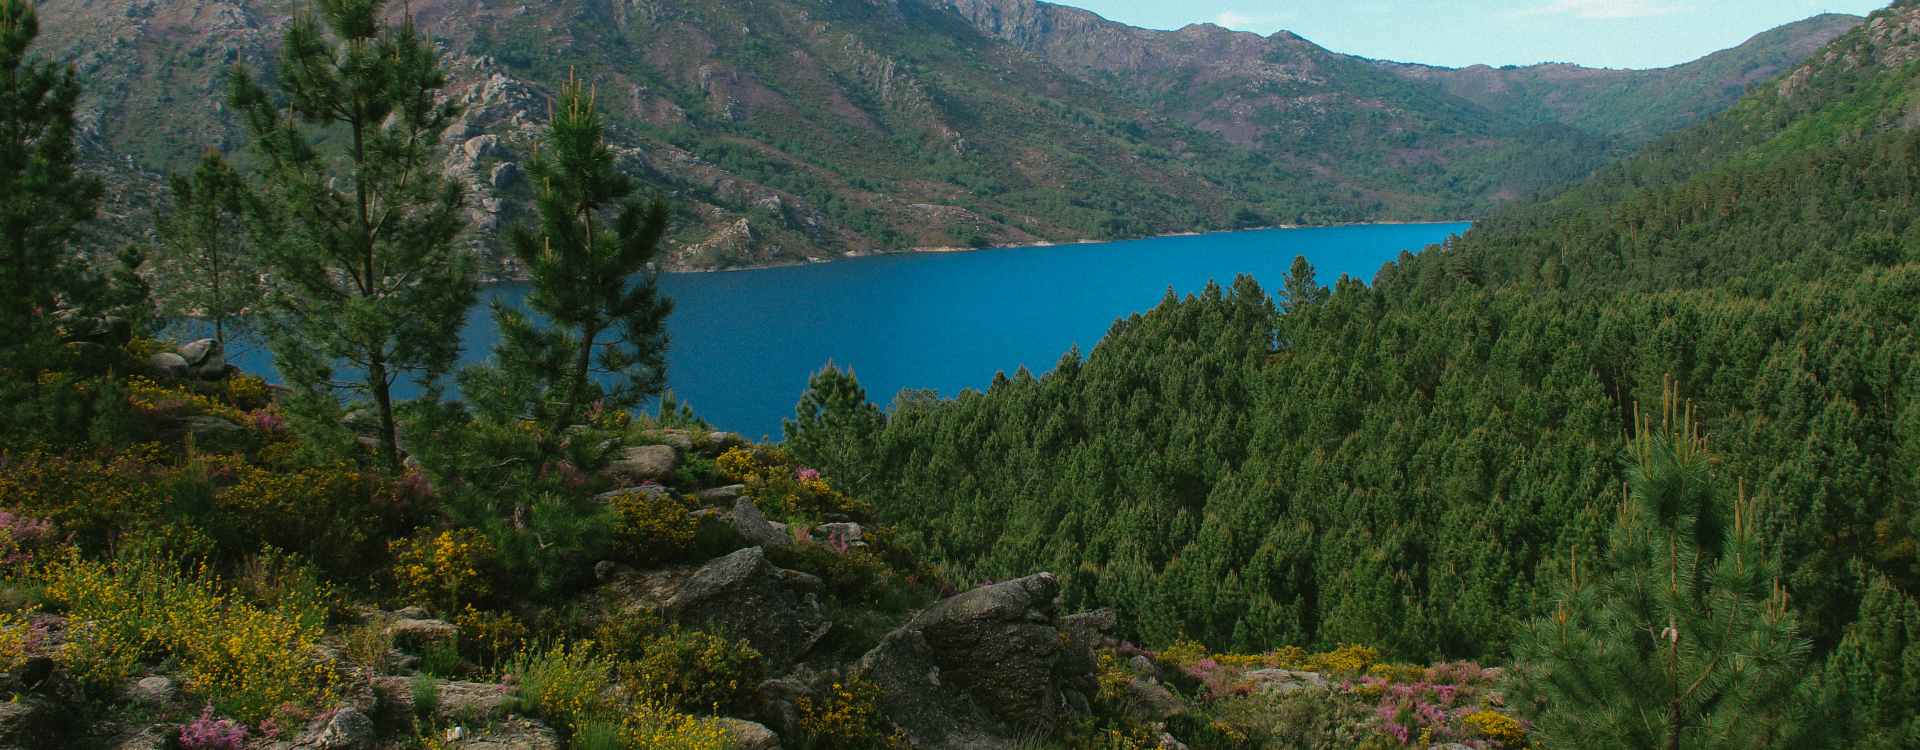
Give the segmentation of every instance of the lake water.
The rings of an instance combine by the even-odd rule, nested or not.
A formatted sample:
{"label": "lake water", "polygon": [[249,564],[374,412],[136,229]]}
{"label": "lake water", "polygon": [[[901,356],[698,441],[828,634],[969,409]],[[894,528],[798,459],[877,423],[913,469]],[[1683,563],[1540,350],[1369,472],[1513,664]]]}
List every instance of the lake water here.
{"label": "lake water", "polygon": [[[1366,281],[1403,250],[1415,252],[1466,230],[1467,223],[1264,230],[1049,247],[997,249],[962,253],[889,255],[802,266],[730,272],[663,275],[661,286],[677,303],[670,320],[669,387],[715,426],[754,437],[780,438],[780,419],[789,416],[810,375],[829,361],[854,369],[872,399],[885,407],[902,388],[929,388],[947,396],[989,384],[996,373],[1026,366],[1038,375],[1050,369],[1071,346],[1089,352],[1117,318],[1153,308],[1170,287],[1182,295],[1199,292],[1210,279],[1227,286],[1237,274],[1252,274],[1268,291],[1278,289],[1294,257],[1307,256],[1325,286],[1344,273]],[[483,360],[498,337],[485,304],[477,305],[463,334],[467,361]],[[264,351],[235,356],[238,365],[256,373],[270,369]],[[485,290],[483,298],[522,299],[525,287],[507,284]]]}

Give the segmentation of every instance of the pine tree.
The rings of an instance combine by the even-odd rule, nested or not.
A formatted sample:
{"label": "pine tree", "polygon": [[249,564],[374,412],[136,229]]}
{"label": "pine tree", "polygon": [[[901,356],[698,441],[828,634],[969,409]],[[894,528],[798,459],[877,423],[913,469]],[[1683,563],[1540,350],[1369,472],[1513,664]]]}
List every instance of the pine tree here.
{"label": "pine tree", "polygon": [[841,370],[830,363],[812,376],[795,409],[795,419],[782,420],[786,446],[799,458],[856,488],[878,469],[877,445],[887,420],[879,408],[868,402],[867,395],[851,369]]}
{"label": "pine tree", "polygon": [[1882,750],[1920,746],[1920,668],[1920,603],[1883,577],[1874,576],[1858,609],[1858,616],[1828,659],[1820,676],[1820,722],[1807,728],[1808,739],[1802,745]]}
{"label": "pine tree", "polygon": [[1328,290],[1317,283],[1315,270],[1309,261],[1303,256],[1296,256],[1283,283],[1281,297],[1283,310],[1289,311],[1317,304],[1325,300],[1329,294]]}
{"label": "pine tree", "polygon": [[[673,303],[660,293],[652,267],[669,220],[664,202],[633,199],[635,181],[617,170],[591,90],[575,77],[562,88],[545,146],[528,165],[541,218],[539,230],[517,226],[510,235],[512,251],[530,274],[529,307],[549,319],[555,328],[540,332],[526,316],[495,308],[505,342],[500,353],[502,366],[535,365],[540,375],[526,383],[535,395],[531,410],[550,419],[557,431],[573,424],[589,402],[600,401],[602,408],[629,409],[660,393],[665,381],[668,336],[664,325]],[[596,372],[613,376],[612,383],[596,383],[589,377]]]}
{"label": "pine tree", "polygon": [[168,181],[174,202],[173,211],[160,221],[161,245],[152,263],[163,308],[171,317],[201,317],[213,325],[213,337],[225,349],[229,332],[248,326],[242,314],[259,300],[263,291],[243,220],[248,191],[242,178],[217,151],[209,149],[191,174],[173,175]]}
{"label": "pine tree", "polygon": [[258,202],[262,267],[276,288],[267,298],[264,325],[279,368],[289,381],[314,394],[331,388],[333,365],[343,361],[359,371],[359,381],[346,386],[372,397],[377,411],[383,459],[392,470],[400,465],[392,388],[404,376],[431,385],[452,365],[459,351],[459,331],[477,290],[471,262],[454,244],[465,227],[463,191],[440,173],[437,158],[441,136],[458,109],[440,94],[447,80],[433,44],[408,19],[396,28],[381,25],[382,0],[319,0],[319,18],[310,12],[297,15],[287,32],[279,74],[284,110],[245,68],[234,71],[230,100],[245,119],[260,158],[263,194]]}
{"label": "pine tree", "polygon": [[0,0],[0,342],[16,346],[47,330],[45,322],[57,303],[73,306],[79,293],[92,279],[72,244],[82,223],[93,218],[103,191],[99,181],[76,171],[77,155],[74,144],[74,111],[81,90],[73,70],[27,55],[38,32],[37,15],[30,0]]}
{"label": "pine tree", "polygon": [[1516,643],[1521,707],[1532,710],[1539,736],[1556,748],[1746,748],[1775,746],[1786,729],[1809,645],[1799,636],[1788,598],[1755,529],[1759,511],[1742,486],[1727,514],[1710,468],[1713,460],[1695,424],[1691,406],[1680,406],[1669,385],[1662,422],[1656,430],[1643,415],[1637,421],[1627,492],[1620,503],[1602,572],[1584,571],[1574,556],[1554,613],[1529,625]]}

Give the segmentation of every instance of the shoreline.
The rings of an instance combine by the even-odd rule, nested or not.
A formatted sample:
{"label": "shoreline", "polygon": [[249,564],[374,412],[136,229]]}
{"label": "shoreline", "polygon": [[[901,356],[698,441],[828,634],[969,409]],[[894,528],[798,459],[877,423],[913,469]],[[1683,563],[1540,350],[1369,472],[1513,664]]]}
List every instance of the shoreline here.
{"label": "shoreline", "polygon": [[904,255],[964,253],[1000,250],[1011,250],[1127,242],[1180,237],[1190,237],[1278,230],[1325,229],[1379,226],[1420,226],[1446,224],[1473,224],[1471,219],[1421,221],[1376,221],[1302,225],[1284,224],[1236,229],[1168,232],[1138,237],[1107,239],[1044,240],[1028,243],[977,247],[965,246],[919,246],[890,250],[848,253],[835,258],[793,260],[717,268],[665,270],[659,272],[665,274],[694,274],[751,271],[811,265],[825,265],[845,260]]}

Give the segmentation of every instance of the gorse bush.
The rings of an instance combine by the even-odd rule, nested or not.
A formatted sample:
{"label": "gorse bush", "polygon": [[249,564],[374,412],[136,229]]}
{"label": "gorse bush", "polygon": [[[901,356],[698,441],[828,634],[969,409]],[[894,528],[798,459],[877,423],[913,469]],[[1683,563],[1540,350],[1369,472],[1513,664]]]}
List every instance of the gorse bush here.
{"label": "gorse bush", "polygon": [[503,660],[520,651],[530,634],[529,626],[511,613],[478,610],[470,603],[452,620],[459,629],[459,646],[464,657],[488,669],[494,669],[502,665]]}
{"label": "gorse bush", "polygon": [[47,636],[45,628],[32,622],[33,611],[29,609],[21,612],[0,612],[0,672],[13,672],[23,666],[36,648],[40,646]]}
{"label": "gorse bush", "polygon": [[645,640],[640,647],[642,654],[638,659],[621,662],[619,672],[623,683],[636,694],[670,708],[685,711],[720,711],[744,706],[764,676],[763,656],[745,640],[731,640],[714,634],[675,625],[666,632]]}
{"label": "gorse bush", "polygon": [[733,447],[716,459],[716,469],[726,480],[747,485],[748,495],[765,504],[768,512],[796,521],[818,520],[828,513],[863,514],[867,510],[859,501],[835,489],[818,470],[796,464],[788,453],[776,448]]}
{"label": "gorse bush", "polygon": [[825,695],[819,697],[803,696],[796,700],[803,737],[801,746],[810,750],[844,749],[849,750],[903,750],[910,746],[903,733],[895,728],[880,714],[876,704],[879,697],[878,685],[856,676],[830,684]]}
{"label": "gorse bush", "polygon": [[520,707],[552,723],[579,745],[582,741],[604,747],[617,735],[621,747],[650,750],[723,750],[731,745],[730,735],[716,721],[694,717],[658,700],[654,695],[633,695],[614,689],[616,673],[621,671],[617,661],[595,642],[586,641],[524,651],[509,662],[505,676]]}
{"label": "gorse bush", "polygon": [[651,750],[728,750],[734,746],[732,735],[717,720],[693,716],[650,701],[642,701],[627,712],[620,725],[622,738],[628,748]]}
{"label": "gorse bush", "polygon": [[423,530],[409,538],[393,540],[389,545],[394,559],[392,573],[400,594],[410,600],[427,603],[442,612],[460,612],[466,606],[491,595],[495,561],[495,548],[487,537],[473,529]]}
{"label": "gorse bush", "polygon": [[281,705],[311,706],[333,693],[338,677],[316,653],[326,613],[290,600],[269,608],[246,600],[225,586],[202,565],[183,571],[174,562],[145,554],[102,563],[71,556],[49,563],[42,574],[46,599],[68,617],[68,640],[60,659],[80,678],[101,689],[116,689],[146,664],[163,659],[177,660],[186,690],[206,698],[219,712],[250,722],[263,720]]}
{"label": "gorse bush", "polygon": [[615,495],[609,502],[616,515],[615,537],[624,555],[634,562],[642,564],[655,564],[676,559],[692,547],[698,531],[698,520],[689,516],[690,505],[659,486],[647,486]]}

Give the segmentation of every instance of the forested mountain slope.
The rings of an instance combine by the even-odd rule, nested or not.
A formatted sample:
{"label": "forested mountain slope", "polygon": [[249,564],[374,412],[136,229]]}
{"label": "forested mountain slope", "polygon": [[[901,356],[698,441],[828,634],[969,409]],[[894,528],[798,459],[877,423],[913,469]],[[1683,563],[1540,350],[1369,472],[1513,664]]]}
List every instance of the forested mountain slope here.
{"label": "forested mountain slope", "polygon": [[[1056,6],[1031,6],[1052,15],[1075,14],[1099,33],[1069,43],[1128,57],[1112,75],[1088,76],[1086,65],[1060,55],[1035,55],[1020,34],[983,29],[968,6],[915,0],[873,3],[836,0],[514,3],[497,0],[426,0],[408,8],[449,56],[453,95],[467,110],[453,130],[447,169],[467,186],[476,249],[492,255],[495,235],[529,194],[520,174],[555,82],[572,69],[597,84],[626,168],[675,200],[673,268],[706,268],[803,261],[906,248],[1057,241],[1271,224],[1462,218],[1532,192],[1568,185],[1602,164],[1616,143],[1612,136],[1484,104],[1285,34],[1268,39],[1204,25],[1165,33],[1127,27]],[[232,64],[273,69],[281,30],[299,5],[271,0],[52,0],[44,3],[42,51],[75,64],[89,85],[82,123],[93,164],[115,187],[109,210],[122,228],[144,226],[161,175],[190,163],[207,146],[234,151],[239,131],[221,103]],[[1741,54],[1764,62],[1797,55],[1834,24],[1811,24],[1762,39]],[[1706,76],[1664,88],[1709,93],[1733,84]],[[1636,76],[1622,90],[1644,91]]]}
{"label": "forested mountain slope", "polygon": [[1033,0],[945,0],[979,29],[1158,112],[1279,161],[1311,164],[1322,173],[1353,176],[1372,190],[1432,195],[1457,216],[1482,215],[1487,206],[1569,183],[1621,151],[1731,106],[1751,83],[1773,78],[1860,21],[1856,16],[1824,15],[1771,30],[1738,47],[1689,63],[1661,70],[1604,70],[1562,64],[1454,69],[1376,61],[1333,52],[1287,31],[1264,37],[1201,23],[1166,32],[1125,26],[1076,8]]}
{"label": "forested mountain slope", "polygon": [[[903,393],[876,437],[813,419],[791,427],[793,443],[865,482],[884,514],[913,528],[920,548],[989,578],[1040,566],[1063,572],[1069,602],[1123,604],[1125,628],[1150,642],[1190,636],[1221,646],[1372,643],[1408,656],[1506,656],[1520,624],[1553,609],[1545,590],[1566,577],[1571,559],[1593,570],[1622,502],[1625,436],[1671,385],[1694,402],[1719,462],[1715,481],[1757,497],[1759,524],[1816,653],[1865,670],[1845,679],[1897,682],[1906,637],[1865,622],[1869,588],[1908,603],[1919,582],[1920,338],[1920,251],[1909,226],[1920,181],[1909,103],[1920,6],[1902,1],[1715,120],[1665,140],[1553,202],[1505,211],[1456,242],[1385,266],[1371,287],[1343,278],[1329,291],[1297,275],[1271,298],[1248,278],[1119,322],[1089,356],[1068,355],[1044,378],[1021,372],[953,400]],[[1835,734],[1887,737],[1870,722]]]}

